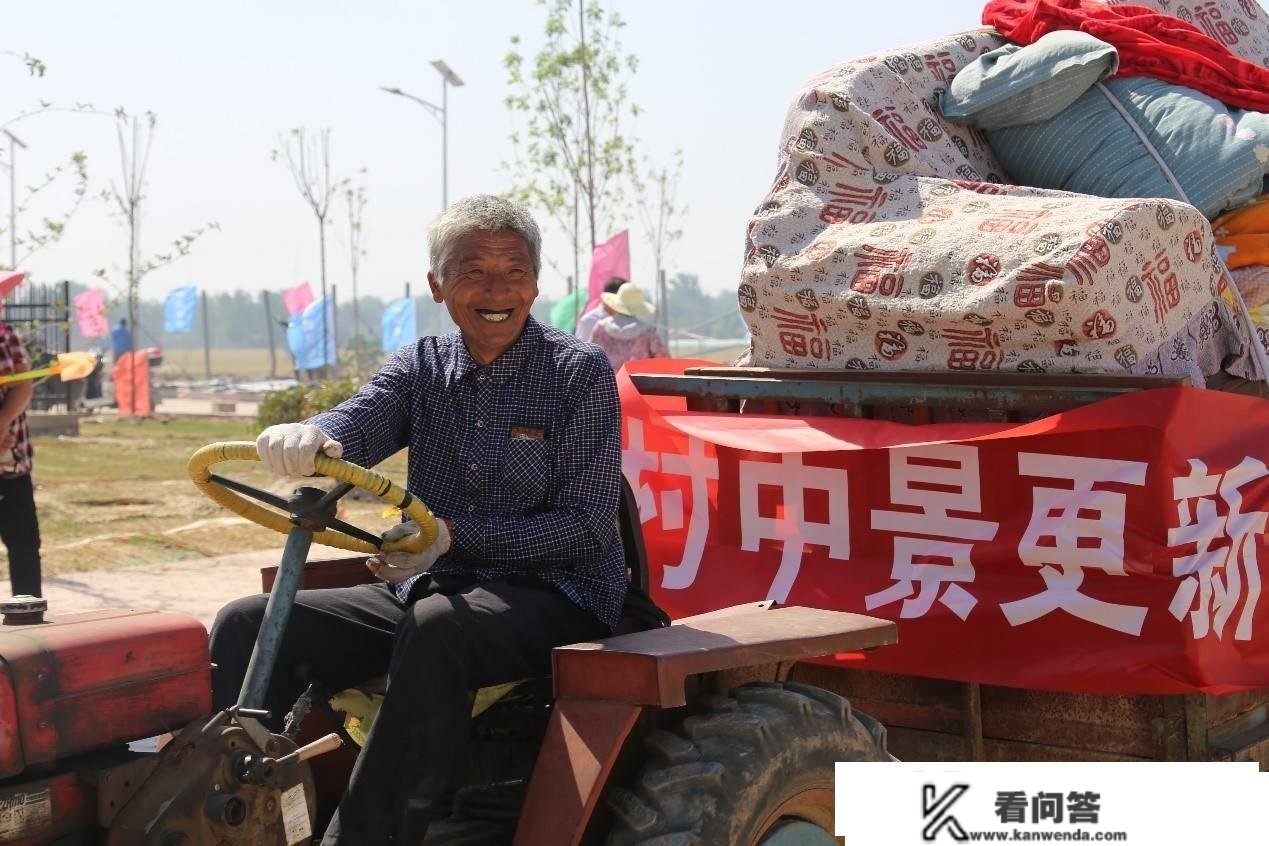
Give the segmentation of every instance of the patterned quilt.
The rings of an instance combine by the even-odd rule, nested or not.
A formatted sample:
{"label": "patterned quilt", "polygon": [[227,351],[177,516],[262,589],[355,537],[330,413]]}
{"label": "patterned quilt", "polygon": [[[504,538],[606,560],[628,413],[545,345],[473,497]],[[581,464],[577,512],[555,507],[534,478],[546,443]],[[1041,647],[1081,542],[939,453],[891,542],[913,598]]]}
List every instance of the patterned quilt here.
{"label": "patterned quilt", "polygon": [[[738,300],[753,337],[747,364],[781,367],[953,371],[1074,372],[1188,375],[1197,386],[1219,370],[1241,378],[1264,379],[1265,357],[1229,274],[1217,257],[1209,223],[1195,208],[1158,199],[1116,200],[1004,184],[1003,171],[982,134],[943,121],[936,107],[939,92],[962,66],[1004,42],[993,30],[982,29],[857,59],[828,69],[805,83],[786,116],[774,182],[750,219]],[[1261,10],[1254,31],[1244,18],[1223,17],[1242,42],[1230,48],[1259,62],[1269,56],[1269,27]],[[1234,0],[1193,4],[1196,20],[1214,7],[1242,9]],[[1157,0],[1147,4],[1166,11],[1173,4]]]}

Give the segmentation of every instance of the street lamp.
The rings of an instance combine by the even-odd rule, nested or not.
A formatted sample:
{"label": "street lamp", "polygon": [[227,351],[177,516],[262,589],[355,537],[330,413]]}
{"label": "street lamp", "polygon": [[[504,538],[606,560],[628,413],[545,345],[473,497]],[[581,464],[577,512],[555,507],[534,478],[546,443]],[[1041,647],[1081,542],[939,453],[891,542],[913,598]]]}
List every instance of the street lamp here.
{"label": "street lamp", "polygon": [[412,100],[424,107],[441,122],[443,139],[442,166],[442,208],[448,208],[448,190],[447,117],[448,112],[447,101],[448,86],[460,87],[464,85],[462,79],[442,60],[438,59],[431,62],[442,78],[442,103],[439,107],[433,103],[395,87],[381,86],[382,91]]}
{"label": "street lamp", "polygon": [[[398,87],[380,86],[383,91],[412,100],[422,106],[441,122],[442,128],[442,211],[448,207],[448,136],[447,127],[448,105],[448,86],[460,87],[464,85],[463,80],[442,60],[438,59],[431,62],[442,78],[442,103],[439,107],[433,103],[404,91]],[[443,307],[440,314],[440,326],[443,331],[452,328]]]}
{"label": "street lamp", "polygon": [[10,144],[9,169],[10,183],[10,230],[11,252],[10,269],[16,271],[16,148],[20,147],[25,150],[27,146],[12,133],[5,128],[2,133],[8,137]]}

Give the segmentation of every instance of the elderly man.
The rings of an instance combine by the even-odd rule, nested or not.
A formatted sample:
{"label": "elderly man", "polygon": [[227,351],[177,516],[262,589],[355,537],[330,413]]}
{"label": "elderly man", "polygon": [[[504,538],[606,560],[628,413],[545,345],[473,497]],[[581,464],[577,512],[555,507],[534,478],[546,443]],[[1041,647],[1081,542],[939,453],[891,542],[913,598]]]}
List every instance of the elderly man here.
{"label": "elderly man", "polygon": [[[531,318],[540,264],[540,231],[525,210],[491,195],[460,200],[431,226],[429,284],[435,301],[446,304],[459,332],[424,338],[396,353],[354,398],[304,423],[270,427],[257,440],[261,460],[271,471],[290,476],[312,475],[317,451],[371,467],[404,447],[409,447],[408,489],[429,505],[441,522],[437,542],[418,555],[392,553],[368,559],[369,570],[384,581],[350,588],[299,592],[266,705],[276,717],[301,693],[290,669],[302,663],[332,691],[387,673],[390,679],[384,702],[323,844],[419,843],[466,746],[472,690],[548,672],[551,647],[608,635],[618,621],[626,589],[623,549],[616,528],[621,475],[619,407],[613,371],[600,350]],[[213,702],[218,709],[235,703],[265,606],[264,596],[235,601],[221,612],[212,630]],[[384,536],[401,538],[417,528],[405,523]]]}

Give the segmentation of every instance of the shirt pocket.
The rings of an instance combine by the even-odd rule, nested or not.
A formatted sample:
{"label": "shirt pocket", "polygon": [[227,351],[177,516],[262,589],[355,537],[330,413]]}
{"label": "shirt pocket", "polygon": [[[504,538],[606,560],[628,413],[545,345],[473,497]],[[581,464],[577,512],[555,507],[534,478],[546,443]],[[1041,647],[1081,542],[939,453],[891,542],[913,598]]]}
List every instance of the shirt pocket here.
{"label": "shirt pocket", "polygon": [[548,485],[549,452],[545,440],[526,438],[509,439],[504,455],[499,480],[501,495],[511,508],[520,511],[529,511],[541,505],[545,497]]}

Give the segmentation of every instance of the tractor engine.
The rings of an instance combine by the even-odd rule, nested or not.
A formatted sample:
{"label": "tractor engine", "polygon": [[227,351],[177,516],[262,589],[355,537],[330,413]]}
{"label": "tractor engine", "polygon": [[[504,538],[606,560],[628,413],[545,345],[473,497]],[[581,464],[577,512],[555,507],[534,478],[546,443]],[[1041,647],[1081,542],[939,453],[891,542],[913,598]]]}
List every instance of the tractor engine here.
{"label": "tractor engine", "polygon": [[210,712],[210,670],[206,631],[197,619],[168,612],[106,611],[45,617],[46,602],[33,597],[16,597],[0,605],[4,625],[0,627],[0,844],[41,844],[74,834],[87,834],[106,828],[156,766],[157,756],[128,748],[130,743],[177,730]]}

